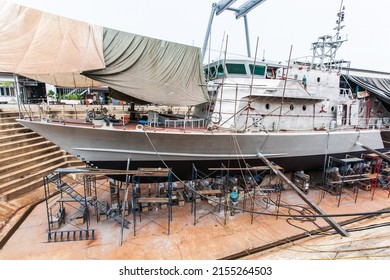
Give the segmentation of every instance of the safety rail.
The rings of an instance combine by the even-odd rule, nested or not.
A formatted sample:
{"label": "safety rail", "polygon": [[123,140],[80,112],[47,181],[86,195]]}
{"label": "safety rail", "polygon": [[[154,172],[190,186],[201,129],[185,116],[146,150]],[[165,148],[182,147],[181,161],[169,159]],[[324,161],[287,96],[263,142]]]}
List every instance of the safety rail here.
{"label": "safety rail", "polygon": [[192,119],[183,119],[169,120],[165,120],[165,127],[171,127],[172,124],[174,128],[178,127],[182,127],[185,128],[189,126],[192,128],[194,128],[194,126],[200,128],[200,127],[204,127],[205,121],[203,118],[196,118]]}

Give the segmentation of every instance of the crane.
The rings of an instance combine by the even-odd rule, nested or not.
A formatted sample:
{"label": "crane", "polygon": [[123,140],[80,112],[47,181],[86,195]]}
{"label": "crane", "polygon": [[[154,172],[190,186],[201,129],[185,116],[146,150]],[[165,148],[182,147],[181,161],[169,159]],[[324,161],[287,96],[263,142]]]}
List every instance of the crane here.
{"label": "crane", "polygon": [[243,17],[244,19],[246,38],[247,50],[247,54],[249,58],[251,55],[249,37],[249,32],[248,27],[247,14],[256,7],[261,4],[267,0],[249,0],[247,1],[237,8],[230,7],[238,0],[222,0],[217,3],[213,3],[209,20],[202,50],[202,61],[205,55],[208,43],[211,28],[213,20],[215,15],[219,15],[226,10],[234,11],[236,19]]}

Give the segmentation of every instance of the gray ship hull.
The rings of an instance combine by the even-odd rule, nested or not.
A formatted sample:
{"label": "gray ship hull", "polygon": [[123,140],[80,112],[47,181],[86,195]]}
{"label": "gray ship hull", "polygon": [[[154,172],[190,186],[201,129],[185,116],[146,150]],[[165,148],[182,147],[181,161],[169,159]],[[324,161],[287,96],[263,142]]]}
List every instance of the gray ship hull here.
{"label": "gray ship hull", "polygon": [[305,170],[323,167],[325,158],[330,155],[344,156],[346,154],[357,154],[364,151],[357,142],[374,149],[384,149],[380,129],[363,130],[313,131],[295,132],[267,132],[245,133],[197,131],[170,131],[163,129],[121,129],[105,127],[101,128],[88,126],[24,120],[17,120],[23,125],[38,133],[81,160],[94,167],[100,168],[125,169],[129,158],[131,163],[130,168],[135,169],[139,167],[169,167],[181,179],[190,179],[193,165],[206,174],[210,173],[208,167],[221,168],[221,164],[232,167],[251,165],[262,165],[256,154],[261,153],[271,160],[280,165],[286,170]]}

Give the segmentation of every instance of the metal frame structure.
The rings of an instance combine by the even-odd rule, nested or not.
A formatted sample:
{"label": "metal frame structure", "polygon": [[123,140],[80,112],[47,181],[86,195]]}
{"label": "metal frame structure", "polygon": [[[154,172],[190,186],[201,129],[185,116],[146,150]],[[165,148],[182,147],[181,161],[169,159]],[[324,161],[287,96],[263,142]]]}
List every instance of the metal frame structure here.
{"label": "metal frame structure", "polygon": [[370,166],[372,167],[372,171],[370,174],[366,174],[371,178],[371,189],[370,187],[371,195],[371,200],[373,200],[376,190],[379,184],[382,184],[382,189],[388,188],[388,197],[390,197],[390,184],[389,180],[386,181],[383,177],[387,175],[388,179],[389,177],[389,168],[383,168],[383,167],[388,165],[388,162],[383,158],[379,155],[374,153],[369,153],[371,154],[362,154],[362,157],[365,161],[370,162]]}
{"label": "metal frame structure", "polygon": [[[335,192],[338,198],[338,207],[340,206],[343,189],[346,189],[344,184],[350,183],[355,185],[352,187],[352,195],[356,204],[360,186],[356,185],[356,184],[360,182],[370,180],[370,179],[363,175],[364,160],[363,158],[359,158],[348,155],[344,158],[337,158],[329,156],[328,160],[328,164],[327,171],[335,167],[339,168],[340,180],[333,181],[331,177],[330,172],[326,172],[325,181],[325,186],[337,186],[336,192]],[[352,165],[358,170],[358,174],[348,174],[348,173]]]}
{"label": "metal frame structure", "polygon": [[211,28],[213,21],[215,15],[219,15],[226,10],[235,12],[236,19],[243,17],[244,19],[244,24],[246,37],[247,53],[248,57],[251,57],[250,43],[249,36],[249,30],[248,25],[247,14],[256,7],[266,1],[264,0],[249,0],[242,4],[239,8],[235,8],[231,7],[237,0],[222,0],[217,3],[213,3],[209,20],[202,50],[202,61],[204,58],[208,44],[210,36]]}
{"label": "metal frame structure", "polygon": [[[166,168],[140,168],[132,174],[132,196],[131,200],[133,216],[133,228],[134,236],[136,236],[136,224],[137,220],[136,213],[138,210],[139,214],[140,223],[141,221],[141,208],[143,203],[147,204],[154,203],[167,204],[168,212],[168,219],[167,223],[168,229],[168,235],[170,235],[170,224],[172,220],[172,174],[170,169]],[[158,197],[156,196],[152,197],[147,194],[146,196],[142,194],[143,183],[150,183],[167,182],[168,186],[167,187],[167,197]]]}
{"label": "metal frame structure", "polygon": [[[199,219],[211,213],[211,211],[208,213],[197,219],[197,198],[199,197],[207,199],[211,195],[219,195],[219,212],[221,206],[224,206],[224,223],[226,226],[227,214],[230,210],[231,216],[235,214],[238,207],[233,205],[229,196],[232,192],[229,184],[231,183],[231,172],[237,171],[241,173],[245,171],[245,175],[251,176],[252,178],[256,178],[258,176],[264,175],[264,173],[270,174],[274,174],[273,170],[267,166],[258,166],[252,167],[250,166],[234,168],[228,168],[222,164],[220,168],[209,168],[210,171],[217,172],[221,172],[221,178],[223,178],[224,186],[219,191],[215,190],[198,190],[193,187],[191,190],[192,191],[191,208],[191,212],[194,216],[194,226]],[[247,188],[247,185],[243,185],[241,181],[236,182],[237,191],[242,190],[244,194],[242,201],[242,208],[244,212],[249,212],[251,216],[251,224],[253,224],[255,209],[255,201],[260,191],[270,197],[271,193],[277,192],[276,206],[277,210],[276,220],[278,216],[281,198],[282,184],[282,179],[276,174],[279,183],[273,184],[268,184],[273,188],[266,188],[266,189],[259,187],[257,182],[253,184],[251,189]],[[193,165],[192,177],[193,181],[200,179],[204,179],[199,177],[196,167]],[[250,210],[247,210],[246,203],[247,195],[251,198]],[[275,166],[279,171],[284,169],[279,166]],[[225,202],[221,201],[222,197],[225,197]],[[266,202],[266,208],[270,205]],[[246,184],[245,179],[244,180],[244,184]],[[252,195],[249,193],[253,191]]]}
{"label": "metal frame structure", "polygon": [[[196,212],[197,199],[201,199],[204,198],[208,199],[209,196],[219,196],[218,211],[219,212],[221,211],[222,199],[228,192],[228,182],[229,178],[227,173],[225,176],[224,171],[225,169],[223,163],[222,165],[220,178],[222,179],[226,176],[223,187],[218,187],[218,189],[204,190],[197,190],[194,188],[190,189],[192,195],[191,204],[191,212],[194,216],[194,226],[197,223]],[[197,169],[193,163],[192,176],[192,181],[194,182],[200,179],[205,179],[200,177]],[[224,208],[224,222],[225,226],[227,218],[226,216],[227,210],[227,203],[225,203]],[[198,220],[203,217],[213,212],[211,211],[206,214],[198,218]],[[218,184],[215,181],[210,186]]]}
{"label": "metal frame structure", "polygon": [[[253,224],[254,218],[255,209],[255,204],[256,198],[258,193],[265,194],[268,199],[266,203],[266,208],[268,208],[268,201],[272,193],[277,193],[276,205],[277,211],[276,216],[276,220],[278,217],[280,206],[283,184],[282,179],[269,168],[270,167],[264,166],[251,167],[253,168],[247,170],[255,173],[255,175],[251,174],[255,179],[255,176],[260,176],[269,175],[269,182],[268,186],[270,186],[273,188],[263,188],[255,184],[252,186],[253,192],[253,196],[251,200],[251,224]],[[278,179],[278,184],[271,184],[271,175],[274,174]],[[282,167],[276,165],[276,168],[284,172]]]}
{"label": "metal frame structure", "polygon": [[[84,184],[83,190],[83,194],[78,193],[64,181],[60,172],[55,172],[48,176],[44,177],[44,188],[46,205],[46,209],[48,225],[48,242],[87,240],[95,238],[95,230],[90,228],[90,218],[87,200],[87,194],[92,193],[91,184]],[[73,223],[67,223],[72,225],[72,229],[66,230],[61,230],[61,224],[64,223],[64,227],[66,225],[65,210],[65,204],[77,210],[73,214],[73,218],[77,219],[76,215],[81,215],[86,225],[85,228]],[[60,198],[51,200],[50,185],[52,184],[59,190]],[[81,204],[79,208],[73,207],[73,203]],[[58,207],[58,212],[54,213],[53,210]],[[74,190],[68,192],[65,188],[68,188]],[[75,185],[79,186],[78,182],[74,181]]]}
{"label": "metal frame structure", "polygon": [[[123,218],[119,212],[112,212],[110,208],[105,205],[97,199],[96,176],[94,175],[126,175],[130,172],[127,170],[87,169],[58,168],[51,174],[43,178],[47,212],[48,226],[48,241],[67,241],[89,239],[95,239],[95,233],[94,229],[89,229],[90,224],[88,207],[90,206],[94,207],[97,221],[100,213],[104,213],[108,216],[106,217],[114,220],[123,226],[127,227],[131,223]],[[86,229],[82,229],[65,231],[58,230],[54,232],[51,224],[53,224],[53,214],[52,209],[55,205],[59,205],[60,211],[58,218],[64,219],[64,203],[73,203],[77,202],[80,206],[85,208],[86,214]],[[84,174],[83,179],[79,180],[73,180],[72,185],[66,182],[61,178],[68,174]],[[50,186],[52,185],[59,191],[60,197],[58,200],[49,200],[53,196],[50,192]],[[83,194],[76,190],[83,183]]]}

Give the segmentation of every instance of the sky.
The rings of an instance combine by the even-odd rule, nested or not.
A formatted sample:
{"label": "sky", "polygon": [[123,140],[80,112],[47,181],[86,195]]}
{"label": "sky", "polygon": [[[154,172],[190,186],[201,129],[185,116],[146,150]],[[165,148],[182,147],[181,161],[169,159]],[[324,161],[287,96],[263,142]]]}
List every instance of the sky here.
{"label": "sky", "polygon": [[[213,3],[218,1],[206,0],[72,0],[9,0],[17,3],[63,16],[91,23],[137,34],[194,46],[202,48]],[[305,57],[312,55],[311,45],[321,35],[334,35],[337,16],[342,0],[271,0],[267,0],[248,14],[251,54],[265,59],[286,62],[292,46],[292,58]],[[390,36],[388,35],[390,24],[388,13],[390,9],[390,1],[380,0],[343,0],[343,5],[345,9],[345,26],[340,33],[344,39],[348,39],[338,51],[337,58],[351,61],[351,67],[379,71],[390,72]],[[236,20],[233,12],[227,10],[214,18],[211,34],[210,55],[206,55],[205,62],[224,57],[225,48],[228,55],[247,56],[243,18]],[[245,0],[238,0],[232,7],[238,8]],[[256,45],[258,41],[258,48],[256,53]]]}

